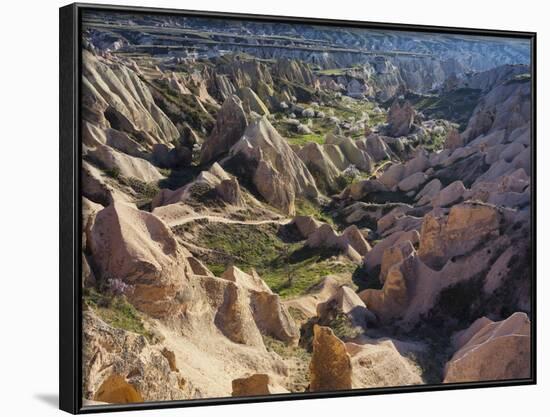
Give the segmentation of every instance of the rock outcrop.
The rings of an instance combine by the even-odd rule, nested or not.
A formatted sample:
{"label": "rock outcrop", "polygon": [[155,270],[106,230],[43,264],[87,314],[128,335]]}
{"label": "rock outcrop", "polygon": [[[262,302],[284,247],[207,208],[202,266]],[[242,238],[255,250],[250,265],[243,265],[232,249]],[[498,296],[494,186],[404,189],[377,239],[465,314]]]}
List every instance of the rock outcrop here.
{"label": "rock outcrop", "polygon": [[182,308],[185,291],[183,278],[191,271],[185,258],[189,254],[178,245],[174,236],[165,223],[152,214],[135,208],[125,203],[113,202],[111,205],[98,212],[88,237],[88,243],[92,256],[92,260],[104,282],[110,279],[119,279],[132,286],[132,290],[128,295],[129,301],[142,311],[155,317],[165,317],[177,314]]}
{"label": "rock outcrop", "polygon": [[417,365],[405,358],[399,351],[396,346],[399,342],[395,342],[390,339],[385,339],[360,344],[351,342],[346,343],[346,349],[351,358],[352,372],[352,384],[353,388],[362,388],[393,387],[422,384],[424,383],[420,370]]}
{"label": "rock outcrop", "polygon": [[288,392],[283,388],[275,385],[268,374],[254,374],[247,377],[236,379],[232,381],[232,397],[247,396],[253,396],[274,394]]}
{"label": "rock outcrop", "polygon": [[484,242],[499,235],[500,214],[494,207],[486,205],[470,203],[464,203],[452,207],[447,217],[439,217],[433,214],[425,215],[422,226],[419,249],[418,253],[421,259],[429,265],[436,267],[441,266],[448,260],[455,256],[465,255]]}
{"label": "rock outcrop", "polygon": [[252,122],[248,127],[238,142],[232,147],[228,158],[222,162],[223,166],[238,177],[245,176],[244,180],[251,182],[261,196],[270,204],[288,214],[295,214],[295,198],[299,196],[308,199],[314,199],[318,197],[319,193],[314,180],[311,174],[303,162],[265,117],[261,117]]}
{"label": "rock outcrop", "polygon": [[415,112],[410,103],[406,101],[402,106],[396,99],[393,103],[388,112],[387,120],[388,126],[388,131],[389,135],[394,137],[405,136],[410,132],[414,120]]}
{"label": "rock outcrop", "polygon": [[358,327],[365,328],[367,327],[367,320],[370,316],[366,306],[356,293],[350,287],[342,286],[327,300],[317,305],[317,315],[321,322],[327,322],[338,315],[342,314],[349,318],[351,324]]}
{"label": "rock outcrop", "polygon": [[329,224],[323,223],[318,228],[308,235],[306,245],[312,248],[326,248],[341,251],[350,257],[351,259],[360,261],[362,256],[366,255],[371,248],[359,229],[354,225],[350,226],[343,231],[342,234],[338,234]]}
{"label": "rock outcrop", "polygon": [[525,313],[515,313],[506,319],[498,322],[493,322],[485,319],[483,327],[479,322],[474,323],[477,331],[472,335],[468,334],[471,338],[463,338],[458,342],[457,350],[445,367],[444,383],[522,379],[529,378],[531,373],[531,322]]}
{"label": "rock outcrop", "polygon": [[171,368],[169,360],[163,355],[163,347],[156,345],[151,345],[144,336],[111,327],[101,320],[92,311],[84,311],[83,319],[83,397],[102,402],[121,404],[157,400],[177,400],[193,398],[195,394],[194,388],[189,384],[185,384],[185,377],[178,371]]}
{"label": "rock outcrop", "polygon": [[168,143],[179,137],[179,132],[172,122],[156,104],[150,91],[136,73],[127,66],[118,64],[93,54],[83,50],[82,68],[83,84],[83,119],[103,128],[111,127],[117,130],[130,133],[142,139],[150,147],[156,143]]}
{"label": "rock outcrop", "polygon": [[248,124],[247,117],[243,109],[241,100],[235,95],[230,95],[224,102],[217,115],[216,123],[213,130],[202,146],[200,159],[203,164],[211,161],[217,157],[226,154],[229,150],[242,136]]}
{"label": "rock outcrop", "polygon": [[352,388],[352,373],[351,360],[344,343],[336,337],[330,328],[316,325],[314,326],[313,353],[310,365],[310,384],[309,389],[314,392],[323,391],[347,390]]}

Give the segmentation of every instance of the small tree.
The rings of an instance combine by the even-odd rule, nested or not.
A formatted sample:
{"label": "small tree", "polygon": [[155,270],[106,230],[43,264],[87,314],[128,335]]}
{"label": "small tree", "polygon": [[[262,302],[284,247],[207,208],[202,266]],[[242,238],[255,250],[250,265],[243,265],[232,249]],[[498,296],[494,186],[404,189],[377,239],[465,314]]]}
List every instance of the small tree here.
{"label": "small tree", "polygon": [[287,280],[287,287],[291,288],[294,282],[294,271],[292,267],[291,268],[290,257],[290,251],[288,246],[284,246],[283,249],[283,257],[285,273]]}

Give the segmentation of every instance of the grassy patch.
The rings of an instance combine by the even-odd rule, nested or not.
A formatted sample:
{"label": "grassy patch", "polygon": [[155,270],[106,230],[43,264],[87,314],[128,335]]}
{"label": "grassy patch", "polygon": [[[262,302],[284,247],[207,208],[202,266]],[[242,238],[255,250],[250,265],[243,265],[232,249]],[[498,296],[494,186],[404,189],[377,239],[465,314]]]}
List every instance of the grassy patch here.
{"label": "grassy patch", "polygon": [[301,347],[299,346],[287,346],[282,342],[268,336],[263,336],[264,343],[268,351],[278,354],[281,358],[287,362],[290,362],[291,372],[289,372],[290,378],[287,388],[292,392],[301,392],[305,391],[309,384],[309,364],[311,360],[311,354]]}
{"label": "grassy patch", "polygon": [[529,73],[525,73],[523,74],[519,74],[508,80],[503,84],[508,85],[519,83],[530,82],[531,78],[531,76]]}
{"label": "grassy patch", "polygon": [[93,289],[85,288],[83,298],[84,305],[96,311],[100,318],[108,324],[113,327],[125,330],[145,336],[149,341],[153,341],[154,335],[145,328],[143,321],[139,312],[128,302],[124,296],[117,296],[113,297],[100,293]]}
{"label": "grassy patch", "polygon": [[[301,261],[288,263],[288,267],[281,262],[274,268],[268,271],[263,271],[262,277],[272,289],[283,297],[289,297],[301,295],[314,285],[320,282],[322,277],[333,274],[347,273],[351,274],[356,267],[354,264],[338,263],[334,262],[329,259],[324,259],[323,253]],[[290,283],[288,277],[288,268],[292,278]]]}
{"label": "grassy patch", "polygon": [[424,148],[429,151],[432,152],[436,152],[443,149],[447,134],[445,133],[432,133],[430,137],[427,141],[424,142]]}
{"label": "grassy patch", "polygon": [[331,216],[324,212],[321,207],[305,199],[296,199],[295,203],[296,213],[297,216],[310,216],[320,221],[328,223],[335,227],[334,221]]}
{"label": "grassy patch", "polygon": [[287,140],[290,145],[294,145],[303,146],[310,142],[315,142],[319,144],[325,144],[325,137],[322,135],[313,133],[311,134],[301,135],[297,135],[287,136]]}
{"label": "grassy patch", "polygon": [[460,130],[465,128],[472,113],[477,104],[482,90],[469,88],[461,88],[436,96],[413,96],[407,97],[416,108],[430,118],[435,119],[445,119],[460,124]]}
{"label": "grassy patch", "polygon": [[318,71],[318,74],[321,75],[344,75],[348,69],[352,69],[350,68],[330,68],[332,69],[327,69]]}
{"label": "grassy patch", "polygon": [[340,273],[350,273],[355,269],[355,265],[351,263],[335,262],[331,257],[336,253],[331,250],[321,250],[304,247],[303,242],[286,242],[280,239],[277,225],[258,225],[224,224],[205,224],[197,235],[197,243],[213,251],[203,259],[214,274],[221,275],[228,265],[233,264],[246,271],[254,268],[273,291],[284,297],[301,295],[314,284],[318,283],[323,276]]}

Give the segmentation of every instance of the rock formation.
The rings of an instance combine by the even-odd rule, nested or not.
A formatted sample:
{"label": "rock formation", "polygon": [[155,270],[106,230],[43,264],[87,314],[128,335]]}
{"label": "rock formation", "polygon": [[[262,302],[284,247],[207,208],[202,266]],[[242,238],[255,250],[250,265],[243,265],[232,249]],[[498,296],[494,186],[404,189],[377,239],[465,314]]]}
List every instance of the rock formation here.
{"label": "rock formation", "polygon": [[83,399],[86,405],[212,398],[262,396],[290,392],[314,392],[427,384],[518,379],[530,377],[532,267],[531,263],[532,141],[529,49],[524,43],[485,38],[470,42],[450,36],[443,40],[410,33],[361,37],[347,29],[307,28],[290,35],[286,26],[245,22],[230,27],[187,21],[176,52],[170,30],[177,22],[162,17],[132,16],[132,24],[114,17],[107,29],[91,10],[83,19],[82,92],[82,211]]}
{"label": "rock formation", "polygon": [[330,328],[315,325],[314,329],[313,350],[312,359],[310,365],[310,391],[330,391],[352,389],[352,375],[351,360],[344,343],[336,337]]}
{"label": "rock formation", "polygon": [[475,326],[481,328],[468,338],[462,338],[457,345],[457,350],[445,368],[444,383],[459,382],[506,380],[529,378],[531,367],[531,322],[525,313],[515,313],[503,321],[496,322],[488,321],[484,326]]}
{"label": "rock formation", "polygon": [[257,119],[250,124],[239,141],[231,148],[229,157],[221,164],[229,170],[236,171],[240,168],[234,164],[247,164],[253,172],[248,173],[250,177],[245,179],[252,183],[260,195],[269,203],[288,214],[293,214],[295,210],[294,203],[297,195],[305,198],[314,199],[319,195],[314,179],[305,165],[265,117]]}
{"label": "rock formation", "polygon": [[191,271],[185,259],[186,251],[178,245],[174,236],[166,224],[152,214],[123,203],[113,202],[111,205],[98,212],[88,237],[88,244],[96,267],[103,281],[111,279],[120,279],[132,286],[132,290],[128,295],[129,301],[139,309],[155,317],[164,317],[177,314],[182,307],[182,300],[186,291],[182,278]]}
{"label": "rock formation", "polygon": [[246,115],[243,109],[241,100],[236,95],[230,95],[224,102],[218,113],[215,126],[212,132],[202,146],[200,159],[202,164],[212,161],[215,157],[227,153],[232,146],[241,138],[248,124]]}
{"label": "rock formation", "polygon": [[414,119],[414,110],[408,101],[401,105],[398,101],[394,101],[388,112],[387,120],[388,126],[388,132],[390,136],[397,137],[406,135],[410,132]]}

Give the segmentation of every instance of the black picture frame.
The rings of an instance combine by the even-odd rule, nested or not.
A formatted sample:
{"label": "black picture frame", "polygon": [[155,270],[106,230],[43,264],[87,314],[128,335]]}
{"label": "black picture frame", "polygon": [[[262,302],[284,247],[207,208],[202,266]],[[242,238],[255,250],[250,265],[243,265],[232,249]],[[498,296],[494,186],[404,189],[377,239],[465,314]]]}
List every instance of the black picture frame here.
{"label": "black picture frame", "polygon": [[[59,181],[60,191],[59,208],[60,212],[59,311],[59,409],[73,414],[183,407],[291,400],[450,390],[459,389],[527,385],[537,384],[536,352],[537,336],[536,259],[536,151],[537,33],[527,32],[372,22],[214,12],[75,3],[59,8],[59,29],[60,77],[59,81],[60,171]],[[275,394],[267,396],[214,398],[188,400],[147,402],[119,405],[83,406],[82,402],[81,335],[82,311],[80,276],[82,267],[81,252],[81,152],[80,128],[81,30],[81,15],[84,10],[126,12],[142,14],[175,15],[289,23],[295,23],[370,29],[390,29],[396,31],[428,32],[528,39],[531,44],[531,115],[532,119],[531,138],[531,202],[532,274],[531,299],[532,305],[531,336],[531,378],[516,380],[459,383],[345,390],[346,391]]]}

